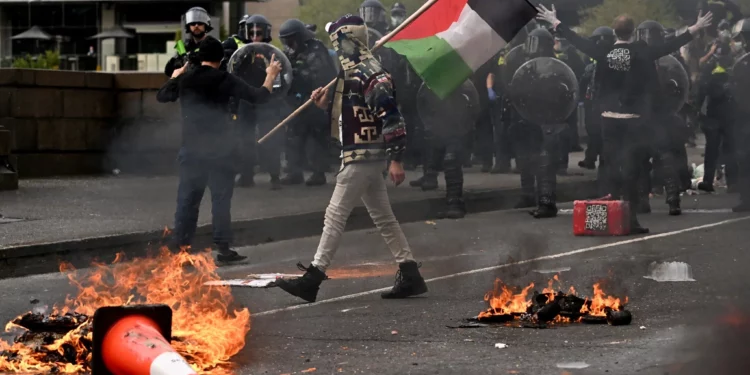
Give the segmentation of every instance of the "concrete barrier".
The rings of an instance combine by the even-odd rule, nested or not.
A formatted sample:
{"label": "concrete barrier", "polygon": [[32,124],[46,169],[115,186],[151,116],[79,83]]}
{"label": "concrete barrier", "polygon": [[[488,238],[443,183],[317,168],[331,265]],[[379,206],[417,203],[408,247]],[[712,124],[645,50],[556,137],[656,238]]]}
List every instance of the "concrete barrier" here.
{"label": "concrete barrier", "polygon": [[156,102],[156,93],[168,78],[161,73],[111,73],[18,69],[0,69],[0,127],[10,131],[10,149],[20,177],[41,177],[108,173],[116,168],[137,173],[160,173],[171,172],[179,142],[179,103],[164,104]]}

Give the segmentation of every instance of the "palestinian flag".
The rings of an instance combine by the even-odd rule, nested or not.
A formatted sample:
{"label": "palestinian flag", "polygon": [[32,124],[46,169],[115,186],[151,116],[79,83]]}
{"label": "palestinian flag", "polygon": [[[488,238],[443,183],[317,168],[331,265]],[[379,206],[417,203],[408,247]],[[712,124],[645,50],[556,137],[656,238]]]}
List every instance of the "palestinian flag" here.
{"label": "palestinian flag", "polygon": [[392,38],[385,46],[406,57],[414,69],[422,78],[427,86],[441,98],[447,97],[478,69],[501,50],[537,13],[535,7],[526,0],[439,0],[426,11]]}

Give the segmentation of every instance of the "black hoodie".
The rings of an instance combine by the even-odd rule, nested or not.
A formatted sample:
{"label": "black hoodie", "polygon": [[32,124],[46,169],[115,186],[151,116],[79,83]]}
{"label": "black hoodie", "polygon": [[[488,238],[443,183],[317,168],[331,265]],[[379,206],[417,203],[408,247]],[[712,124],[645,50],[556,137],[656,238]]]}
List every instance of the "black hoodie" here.
{"label": "black hoodie", "polygon": [[233,111],[230,107],[230,102],[237,102],[243,100],[253,103],[263,103],[269,98],[270,92],[265,88],[254,88],[232,74],[207,66],[200,66],[192,70],[188,70],[179,77],[168,81],[158,92],[157,97],[158,102],[173,102],[180,98],[182,125],[182,147],[179,155],[184,158],[216,159],[232,156],[236,149],[240,122],[233,120]]}

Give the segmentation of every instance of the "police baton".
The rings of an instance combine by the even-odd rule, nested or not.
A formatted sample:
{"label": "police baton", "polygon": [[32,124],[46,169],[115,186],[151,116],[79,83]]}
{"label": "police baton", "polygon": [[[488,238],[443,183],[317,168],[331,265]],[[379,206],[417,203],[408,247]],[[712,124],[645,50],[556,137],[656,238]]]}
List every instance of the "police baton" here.
{"label": "police baton", "polygon": [[[400,25],[377,42],[375,46],[371,50],[373,51],[379,48],[386,43],[398,33],[425,12],[433,5],[440,0],[430,0],[424,4]],[[300,113],[313,103],[312,99],[309,99],[299,107],[259,140],[258,141],[259,144],[265,141],[279,130]],[[335,79],[325,86],[324,90],[330,89],[336,81]]]}

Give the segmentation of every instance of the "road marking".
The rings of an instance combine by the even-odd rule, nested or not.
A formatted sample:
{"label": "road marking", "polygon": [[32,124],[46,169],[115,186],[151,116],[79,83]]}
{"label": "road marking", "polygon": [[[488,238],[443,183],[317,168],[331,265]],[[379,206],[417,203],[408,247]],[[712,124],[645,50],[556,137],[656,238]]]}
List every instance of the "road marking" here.
{"label": "road marking", "polygon": [[[710,214],[729,213],[733,212],[731,208],[727,208],[723,209],[683,209],[682,212],[688,214]],[[560,209],[557,214],[564,215],[573,215],[573,209]],[[669,212],[666,210],[653,210],[652,213],[655,214],[665,214]]]}
{"label": "road marking", "polygon": [[[506,268],[512,266],[521,265],[539,261],[556,259],[569,256],[636,243],[643,242],[650,240],[674,236],[679,234],[701,230],[748,220],[750,216],[746,216],[713,223],[662,233],[605,244],[580,249],[513,262],[500,265],[476,269],[432,278],[425,280],[428,283],[491,271]],[[303,304],[265,311],[253,314],[251,316],[263,316],[270,315],[282,312],[291,311],[312,307],[324,304],[347,300],[369,295],[380,293],[391,290],[391,287],[387,287],[318,301],[313,303]]]}

